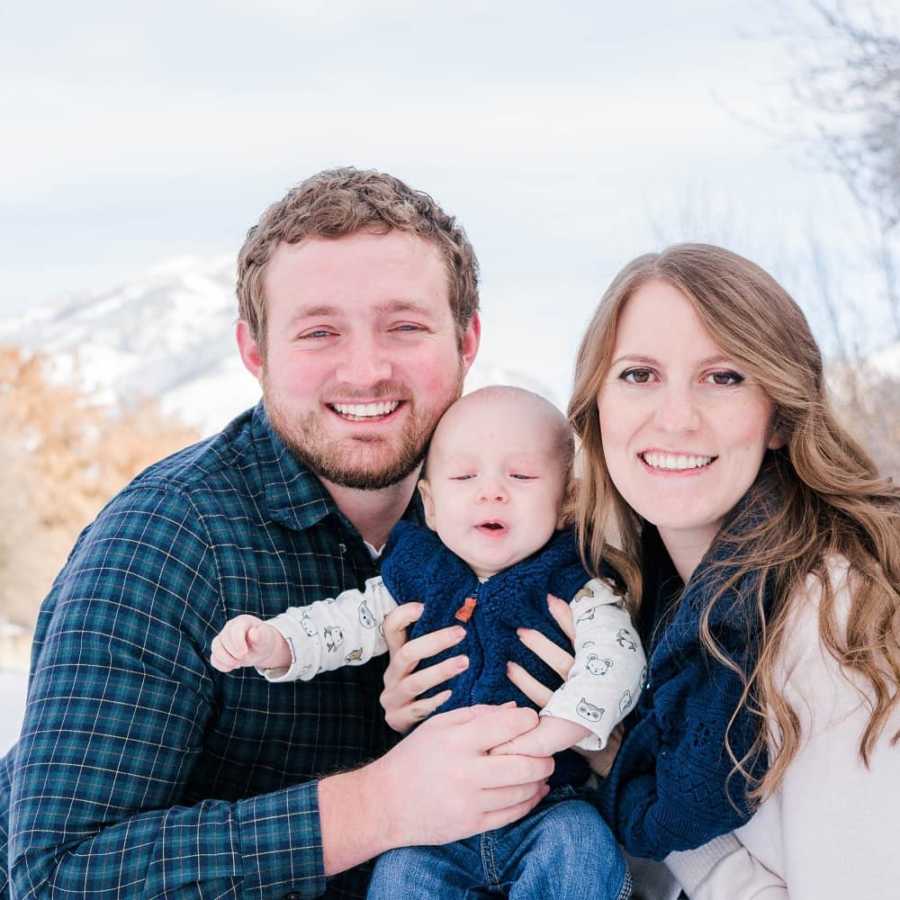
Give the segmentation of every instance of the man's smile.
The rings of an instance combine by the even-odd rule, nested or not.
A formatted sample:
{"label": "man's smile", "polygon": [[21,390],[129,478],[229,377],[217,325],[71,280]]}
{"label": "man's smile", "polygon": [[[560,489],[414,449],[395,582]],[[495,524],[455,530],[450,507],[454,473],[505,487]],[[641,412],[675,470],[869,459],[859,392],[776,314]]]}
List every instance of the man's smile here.
{"label": "man's smile", "polygon": [[344,420],[354,422],[372,422],[383,421],[393,414],[405,401],[392,400],[363,403],[332,403],[326,404],[332,411],[336,413]]}

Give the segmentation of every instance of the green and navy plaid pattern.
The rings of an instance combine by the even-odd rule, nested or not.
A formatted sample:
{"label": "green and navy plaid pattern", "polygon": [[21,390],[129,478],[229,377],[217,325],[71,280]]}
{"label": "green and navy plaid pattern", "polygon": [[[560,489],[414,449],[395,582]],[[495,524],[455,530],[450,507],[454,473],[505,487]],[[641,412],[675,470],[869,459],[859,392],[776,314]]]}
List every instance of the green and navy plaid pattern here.
{"label": "green and navy plaid pattern", "polygon": [[250,668],[223,676],[207,664],[211,640],[229,617],[246,612],[265,618],[355,586],[377,573],[359,536],[338,511],[325,490],[272,433],[262,406],[237,419],[221,434],[154,465],[114,498],[80,537],[41,610],[37,627],[25,722],[19,744],[0,763],[0,842],[8,825],[9,884],[0,870],[0,898],[180,898],[363,897],[369,872],[363,867],[327,881],[323,878],[316,777],[377,757],[393,742],[378,701],[386,658],[324,674],[313,681],[271,685]]}

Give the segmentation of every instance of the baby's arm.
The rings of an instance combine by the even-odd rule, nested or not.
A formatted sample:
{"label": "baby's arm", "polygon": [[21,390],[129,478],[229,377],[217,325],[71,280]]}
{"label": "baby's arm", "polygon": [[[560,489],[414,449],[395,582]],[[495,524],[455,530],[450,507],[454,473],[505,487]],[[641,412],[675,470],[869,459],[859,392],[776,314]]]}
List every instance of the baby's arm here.
{"label": "baby's arm", "polygon": [[592,579],[571,602],[575,626],[575,661],[565,683],[556,691],[541,712],[538,727],[498,750],[526,755],[544,755],[576,746],[585,750],[597,750],[605,748],[615,727],[635,706],[646,672],[646,659],[639,639],[621,598],[614,594],[608,583],[601,579]]}
{"label": "baby's arm", "polygon": [[[261,662],[242,661],[237,665],[255,665],[263,676],[272,682],[310,680],[321,672],[333,670],[348,665],[362,665],[375,656],[386,652],[382,624],[385,616],[397,606],[380,578],[366,580],[365,591],[352,590],[344,591],[335,598],[318,601],[303,607],[292,607],[263,624],[266,635],[273,631],[277,638],[273,640],[277,654]],[[217,647],[221,647],[223,637],[236,622],[247,617],[238,617],[229,622],[213,643],[214,661]],[[251,626],[251,641],[256,633],[256,627]]]}

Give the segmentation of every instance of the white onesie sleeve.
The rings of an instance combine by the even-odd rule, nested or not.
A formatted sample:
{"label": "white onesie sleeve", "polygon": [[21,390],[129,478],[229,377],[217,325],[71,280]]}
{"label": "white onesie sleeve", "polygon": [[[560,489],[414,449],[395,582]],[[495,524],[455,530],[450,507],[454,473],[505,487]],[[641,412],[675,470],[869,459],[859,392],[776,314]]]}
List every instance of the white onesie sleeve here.
{"label": "white onesie sleeve", "polygon": [[379,577],[366,580],[364,592],[355,589],[345,591],[334,598],[315,602],[304,607],[291,607],[281,614],[267,621],[285,638],[291,651],[292,663],[287,669],[259,669],[260,673],[270,682],[309,681],[321,672],[338,669],[346,665],[360,665],[387,651],[383,630],[384,617],[398,606]]}
{"label": "white onesie sleeve", "polygon": [[540,714],[559,717],[589,728],[592,732],[576,745],[583,750],[596,750],[605,747],[611,731],[634,707],[646,676],[646,658],[639,638],[621,597],[616,595],[608,582],[602,579],[593,579],[575,596],[570,605],[574,616],[575,638],[575,661],[567,680],[553,695]]}

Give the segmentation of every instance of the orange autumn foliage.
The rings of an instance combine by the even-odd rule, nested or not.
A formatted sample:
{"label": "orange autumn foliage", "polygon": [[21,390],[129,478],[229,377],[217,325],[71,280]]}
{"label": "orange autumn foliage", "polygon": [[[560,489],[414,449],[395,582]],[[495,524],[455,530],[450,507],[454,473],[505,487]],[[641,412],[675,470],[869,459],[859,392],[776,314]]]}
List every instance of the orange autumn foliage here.
{"label": "orange autumn foliage", "polygon": [[55,383],[49,374],[49,359],[43,355],[27,353],[14,346],[0,346],[0,618],[30,626],[43,599],[81,529],[90,522],[105,502],[143,468],[198,438],[196,431],[162,413],[155,401],[143,400],[126,409],[101,406],[74,385]]}

